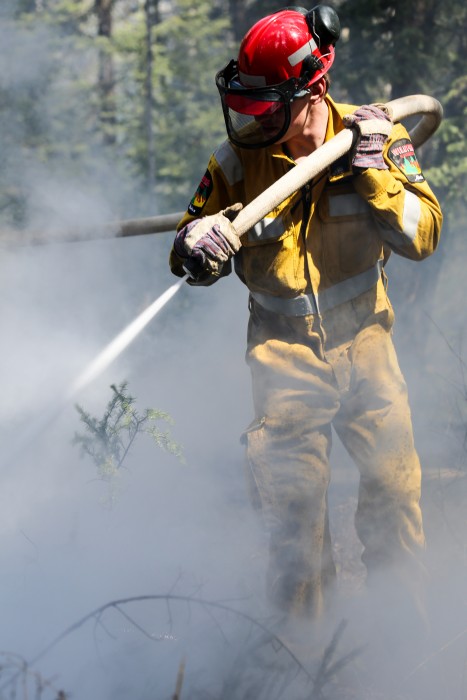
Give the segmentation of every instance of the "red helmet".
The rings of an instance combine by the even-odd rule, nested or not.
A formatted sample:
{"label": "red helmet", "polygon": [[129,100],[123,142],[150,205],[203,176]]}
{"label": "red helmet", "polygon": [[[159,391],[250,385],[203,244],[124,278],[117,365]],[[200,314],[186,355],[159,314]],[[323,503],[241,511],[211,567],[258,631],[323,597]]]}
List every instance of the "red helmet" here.
{"label": "red helmet", "polygon": [[283,137],[289,126],[291,117],[290,106],[293,100],[304,95],[311,85],[320,79],[331,67],[335,54],[334,46],[340,35],[340,24],[336,13],[330,6],[320,5],[309,11],[299,7],[286,8],[264,18],[256,23],[246,34],[240,46],[238,60],[230,62],[216,77],[216,83],[221,97],[228,136],[233,143],[241,147],[250,148],[264,147],[273,144]]}
{"label": "red helmet", "polygon": [[330,6],[320,5],[307,12],[304,8],[285,8],[258,21],[246,34],[240,46],[238,58],[238,70],[240,83],[246,87],[260,87],[279,84],[293,77],[297,79],[308,78],[303,87],[307,87],[321,78],[330,68],[334,60],[335,51],[334,46],[339,37],[340,27],[337,15]]}

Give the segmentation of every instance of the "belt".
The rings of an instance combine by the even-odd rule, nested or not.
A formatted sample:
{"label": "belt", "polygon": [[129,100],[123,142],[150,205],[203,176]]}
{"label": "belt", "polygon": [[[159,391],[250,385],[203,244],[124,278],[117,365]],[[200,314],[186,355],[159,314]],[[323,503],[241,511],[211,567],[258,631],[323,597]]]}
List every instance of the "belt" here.
{"label": "belt", "polygon": [[320,314],[359,296],[376,285],[381,276],[383,262],[381,259],[371,268],[359,274],[342,281],[316,294],[301,294],[292,298],[277,297],[255,291],[250,291],[251,297],[261,306],[269,311],[288,316],[304,316],[314,314]]}

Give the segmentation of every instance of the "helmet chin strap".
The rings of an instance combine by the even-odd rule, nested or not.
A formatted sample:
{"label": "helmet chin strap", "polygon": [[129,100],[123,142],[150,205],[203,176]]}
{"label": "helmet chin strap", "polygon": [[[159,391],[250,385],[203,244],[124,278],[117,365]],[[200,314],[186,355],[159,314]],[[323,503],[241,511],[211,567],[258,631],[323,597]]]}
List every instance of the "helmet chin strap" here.
{"label": "helmet chin strap", "polygon": [[319,93],[319,89],[318,89],[321,78],[319,80],[305,88],[304,88],[296,93],[294,95],[293,99],[299,98],[304,96],[308,94],[315,95]]}
{"label": "helmet chin strap", "polygon": [[313,86],[309,86],[311,87],[305,88],[303,89],[294,94],[293,99],[294,100],[303,97],[308,94],[312,94],[314,93]]}

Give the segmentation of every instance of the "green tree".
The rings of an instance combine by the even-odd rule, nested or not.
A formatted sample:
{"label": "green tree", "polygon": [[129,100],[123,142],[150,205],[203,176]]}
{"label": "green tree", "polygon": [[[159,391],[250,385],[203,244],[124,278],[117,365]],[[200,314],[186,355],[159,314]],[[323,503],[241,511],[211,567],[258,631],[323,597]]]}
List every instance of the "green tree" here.
{"label": "green tree", "polygon": [[[0,221],[7,226],[24,226],[37,217],[43,204],[34,200],[34,189],[40,181],[55,181],[61,184],[79,182],[91,193],[103,193],[112,203],[111,189],[107,187],[109,175],[115,180],[119,172],[124,183],[125,168],[116,151],[102,148],[110,121],[104,118],[103,93],[99,91],[99,63],[103,50],[101,40],[108,43],[108,38],[99,38],[95,7],[89,0],[50,0],[46,3],[27,3],[23,0],[15,3],[15,12],[3,19],[0,28],[2,35],[0,59],[5,67],[0,80],[0,124],[3,166],[0,176]],[[114,200],[122,200],[121,188]]]}
{"label": "green tree", "polygon": [[338,9],[343,27],[343,38],[338,47],[335,69],[335,85],[340,95],[360,104],[383,99],[393,99],[405,95],[421,93],[432,95],[440,101],[445,111],[444,121],[438,133],[423,149],[421,153],[426,170],[442,202],[455,219],[465,210],[463,193],[467,182],[467,137],[462,125],[465,113],[465,88],[467,80],[467,69],[464,58],[467,50],[467,7],[459,0],[448,0],[441,4],[433,0],[419,0],[409,3],[402,0],[387,2],[380,0],[343,0]]}
{"label": "green tree", "polygon": [[117,0],[95,0],[94,10],[97,18],[97,34],[99,38],[98,61],[98,84],[99,106],[99,116],[105,144],[112,145],[116,138],[115,129],[116,116],[115,109],[115,72],[112,45],[113,11]]}
{"label": "green tree", "polygon": [[[343,29],[342,38],[337,47],[335,66],[332,71],[333,90],[340,99],[358,104],[391,99],[417,93],[432,95],[442,103],[445,115],[439,131],[418,152],[426,176],[439,198],[445,217],[443,237],[448,239],[457,235],[458,221],[466,216],[464,192],[467,184],[467,139],[463,125],[466,103],[464,88],[467,82],[467,71],[463,57],[466,53],[467,9],[459,0],[448,0],[441,4],[431,0],[419,0],[409,3],[402,0],[345,0],[337,6]],[[398,343],[406,357],[416,357],[417,368],[422,368],[424,361],[426,316],[421,306],[434,294],[443,259],[439,251],[427,264],[415,265],[401,261],[389,263],[390,295],[395,303],[401,327],[410,322],[411,336],[399,337]],[[406,126],[411,127],[414,121],[409,121]]]}
{"label": "green tree", "polygon": [[[185,206],[201,175],[200,164],[207,161],[210,151],[225,135],[223,119],[214,79],[216,72],[230,59],[232,42],[229,17],[216,16],[209,0],[202,0],[195,5],[189,0],[176,0],[170,13],[161,16],[151,31],[154,39],[153,88],[154,101],[153,116],[153,134],[156,156],[156,191],[152,206],[159,212],[173,211]],[[145,64],[147,55],[144,48],[145,21],[141,15],[138,27],[122,26],[115,37],[121,54],[126,52],[131,75],[127,77],[127,89],[138,90],[145,78]],[[147,130],[141,129],[144,118],[145,103],[131,103],[127,100],[124,109],[131,108],[131,114],[123,115],[126,126],[126,141],[138,174],[148,172]]]}
{"label": "green tree", "polygon": [[168,430],[163,430],[159,427],[161,422],[168,424],[172,423],[170,416],[166,413],[156,409],[146,409],[141,412],[136,409],[136,399],[128,393],[126,381],[117,386],[111,384],[112,396],[101,418],[94,417],[77,404],[76,408],[85,429],[85,433],[75,433],[73,444],[78,445],[82,455],[91,458],[97,470],[97,477],[108,485],[108,504],[112,505],[115,500],[118,475],[128,457],[137,437],[141,435],[148,435],[158,447],[183,460],[181,447],[173,440]]}

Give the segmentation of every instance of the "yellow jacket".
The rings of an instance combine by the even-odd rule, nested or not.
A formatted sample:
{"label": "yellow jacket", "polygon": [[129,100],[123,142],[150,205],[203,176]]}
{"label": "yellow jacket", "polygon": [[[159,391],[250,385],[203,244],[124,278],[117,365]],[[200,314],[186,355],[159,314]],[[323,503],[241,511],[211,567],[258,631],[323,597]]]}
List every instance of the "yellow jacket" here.
{"label": "yellow jacket", "polygon": [[[262,221],[241,238],[242,248],[235,258],[236,271],[253,294],[263,299],[274,297],[289,299],[306,293],[326,300],[327,306],[338,304],[357,296],[378,281],[374,278],[364,285],[353,285],[374,270],[379,278],[382,266],[392,251],[414,260],[420,260],[431,254],[437,246],[442,223],[442,214],[438,202],[421,172],[406,130],[401,124],[395,124],[385,147],[384,156],[390,170],[369,169],[355,176],[348,165],[348,157],[339,160],[300,191],[288,198]],[[237,202],[246,205],[295,165],[280,144],[256,150],[239,149],[226,140],[212,155],[206,172],[178,228],[195,218],[215,213]],[[342,117],[357,110],[356,106],[336,103],[328,96],[329,115],[326,136],[326,142],[344,128]],[[184,274],[180,260],[172,250],[170,261],[172,271],[179,276]]]}

